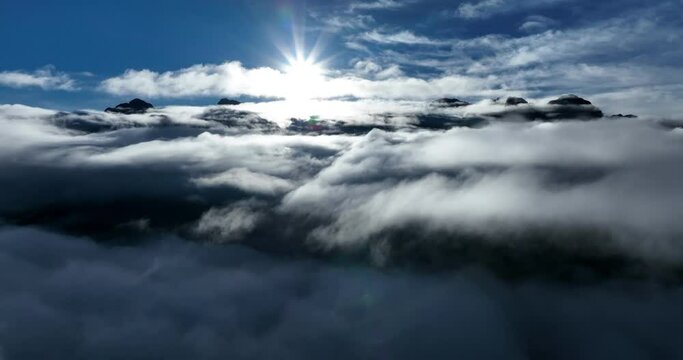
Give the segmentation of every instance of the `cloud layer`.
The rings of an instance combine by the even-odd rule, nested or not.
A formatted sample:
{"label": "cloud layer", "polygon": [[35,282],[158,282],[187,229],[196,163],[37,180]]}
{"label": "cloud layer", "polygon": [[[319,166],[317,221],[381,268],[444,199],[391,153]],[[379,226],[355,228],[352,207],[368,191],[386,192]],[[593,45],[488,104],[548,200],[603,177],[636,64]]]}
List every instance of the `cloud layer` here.
{"label": "cloud layer", "polygon": [[[508,106],[486,103],[451,110],[407,102],[387,114],[388,107],[370,102],[319,102],[320,108],[351,111],[328,121],[354,119],[331,136],[283,128],[292,108],[276,101],[271,109],[262,104],[237,106],[258,111],[265,119],[254,113],[223,108],[166,108],[139,115],[115,115],[93,112],[69,114],[18,106],[3,107],[1,123],[5,126],[2,161],[6,170],[0,178],[5,200],[0,203],[0,214],[10,222],[47,225],[103,237],[140,232],[171,231],[221,242],[241,241],[269,251],[298,251],[328,254],[361,254],[378,265],[417,261],[415,251],[435,251],[425,259],[450,267],[471,261],[486,261],[487,255],[512,246],[523,260],[535,261],[535,247],[550,248],[568,259],[577,257],[597,266],[605,259],[615,257],[624,265],[611,270],[618,272],[640,263],[656,273],[662,268],[677,269],[683,256],[678,239],[683,233],[677,214],[683,211],[677,164],[682,152],[681,133],[650,119],[559,120],[551,123],[529,122],[508,111],[489,118],[484,114]],[[428,130],[415,124],[425,121],[450,121],[450,130]],[[481,248],[482,254],[464,252],[452,259],[440,257],[464,246]],[[472,128],[458,116],[475,116],[478,125]],[[78,191],[53,191],[54,187]]]}
{"label": "cloud layer", "polygon": [[[678,337],[683,319],[681,308],[682,228],[678,215],[683,211],[680,179],[683,148],[681,122],[647,118],[555,119],[550,123],[520,118],[513,109],[551,106],[530,98],[532,103],[513,107],[489,101],[454,109],[420,101],[280,101],[230,106],[157,108],[143,114],[123,115],[93,111],[63,112],[17,105],[0,105],[0,278],[0,355],[8,359],[105,357],[112,358],[373,358],[379,353],[391,358],[482,358],[602,358],[606,356],[679,358],[683,353]],[[308,130],[288,126],[284,119],[301,116]],[[420,125],[425,120],[450,124],[439,127]],[[467,119],[480,119],[475,127]]]}
{"label": "cloud layer", "polygon": [[169,359],[270,358],[374,358],[379,354],[394,359],[412,359],[426,356],[437,359],[489,357],[515,359],[542,357],[599,359],[616,355],[622,358],[679,357],[683,354],[678,338],[683,322],[681,289],[619,282],[598,286],[571,287],[533,282],[514,286],[499,281],[476,269],[458,273],[416,274],[402,271],[382,272],[370,269],[327,264],[318,261],[278,259],[237,246],[207,247],[166,236],[140,247],[111,247],[76,238],[31,229],[9,228],[0,229],[0,352],[7,359],[52,359],[105,357],[111,359],[143,359],[154,357]]}

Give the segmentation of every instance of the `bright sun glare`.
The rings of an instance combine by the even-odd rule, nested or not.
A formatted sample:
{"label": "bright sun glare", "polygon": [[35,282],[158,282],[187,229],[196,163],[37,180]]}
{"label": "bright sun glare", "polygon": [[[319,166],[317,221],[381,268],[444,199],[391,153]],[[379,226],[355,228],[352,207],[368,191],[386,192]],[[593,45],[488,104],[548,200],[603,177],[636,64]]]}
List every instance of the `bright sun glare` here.
{"label": "bright sun glare", "polygon": [[309,99],[318,96],[324,81],[324,69],[321,65],[317,63],[311,58],[305,59],[301,57],[288,60],[289,64],[284,69],[287,77],[287,81],[290,92],[288,98],[300,100]]}

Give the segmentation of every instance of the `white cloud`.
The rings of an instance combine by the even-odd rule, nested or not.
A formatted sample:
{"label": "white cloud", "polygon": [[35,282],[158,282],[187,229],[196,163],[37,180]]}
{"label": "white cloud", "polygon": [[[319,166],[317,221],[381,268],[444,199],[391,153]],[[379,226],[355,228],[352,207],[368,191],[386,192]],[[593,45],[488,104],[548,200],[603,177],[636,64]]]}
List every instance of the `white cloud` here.
{"label": "white cloud", "polygon": [[349,11],[362,10],[384,10],[395,9],[400,8],[406,5],[406,1],[396,0],[368,0],[364,1],[357,1],[352,3],[349,7]]}
{"label": "white cloud", "polygon": [[[592,65],[584,63],[566,64],[554,51],[561,52],[565,45],[551,41],[561,36],[552,31],[526,40],[526,44],[537,43],[535,47],[520,44],[501,51],[498,57],[483,60],[461,74],[456,73],[425,79],[406,76],[397,64],[385,66],[368,59],[356,62],[351,72],[324,76],[314,86],[306,89],[315,94],[314,99],[332,99],[350,96],[360,99],[411,100],[424,101],[446,96],[463,97],[470,99],[502,97],[514,95],[544,97],[570,92],[577,92],[595,100],[598,106],[605,105],[608,112],[626,111],[621,104],[631,104],[628,111],[643,115],[668,116],[680,110],[679,99],[683,94],[683,88],[669,85],[683,80],[683,76],[673,68],[630,65]],[[277,70],[264,68],[252,70],[243,68],[239,63],[226,63],[219,65],[204,65],[160,74],[148,70],[138,71],[129,70],[124,75],[106,80],[101,84],[101,89],[115,95],[161,98],[178,98],[196,96],[250,96],[287,99],[296,80]],[[283,110],[290,109],[284,116],[306,116],[331,112],[325,109],[330,103],[318,107],[315,101],[306,102],[306,106],[296,106],[297,101],[267,103],[267,113],[276,108],[276,114],[283,114]],[[528,67],[544,57],[546,53],[547,62],[540,66]],[[268,118],[283,125],[288,117]],[[489,46],[505,48],[510,45],[490,43]],[[536,87],[547,89],[541,92],[529,91]],[[254,106],[246,104],[242,108],[255,110]],[[597,42],[607,41],[613,37],[608,37]],[[583,51],[589,51],[590,46],[586,45]]]}
{"label": "white cloud", "polygon": [[67,74],[57,72],[51,67],[47,67],[33,72],[15,71],[6,71],[0,72],[0,86],[6,86],[15,88],[38,87],[44,90],[76,90],[76,85],[74,80]]}
{"label": "white cloud", "polygon": [[557,24],[555,20],[544,16],[538,15],[533,15],[526,18],[524,22],[520,25],[519,30],[528,33],[536,33],[545,31]]}
{"label": "white cloud", "polygon": [[[246,69],[238,62],[230,62],[218,65],[199,65],[175,71],[159,73],[148,70],[129,70],[120,76],[104,80],[99,88],[111,94],[137,96],[174,98],[193,96],[236,96],[245,95],[258,97],[289,98],[296,89],[301,87],[301,79],[293,77],[278,70],[268,68]],[[305,87],[313,97],[324,99],[348,96],[363,98],[407,99],[427,99],[450,95],[487,96],[493,94],[502,94],[505,89],[497,85],[489,78],[458,75],[451,75],[430,79],[423,79],[407,77],[393,77],[400,75],[400,68],[388,67],[385,73],[380,74],[381,80],[371,80],[351,75],[344,75],[333,77],[324,76]]]}
{"label": "white cloud", "polygon": [[382,70],[382,67],[373,61],[369,59],[365,60],[360,60],[355,62],[354,67],[355,70],[364,75],[378,72]]}
{"label": "white cloud", "polygon": [[127,70],[123,75],[105,80],[101,83],[101,89],[112,94],[139,94],[152,97],[180,97],[210,95],[218,95],[235,96],[243,94],[260,97],[283,96],[287,93],[286,75],[280,71],[270,68],[245,69],[239,62],[227,62],[219,65],[197,65],[175,71],[160,73],[148,70]]}
{"label": "white cloud", "polygon": [[480,0],[475,2],[466,2],[461,4],[453,14],[457,17],[468,19],[482,19],[489,18],[495,15],[505,13],[516,11],[521,11],[552,5],[559,3],[569,1],[567,0],[519,0],[515,1],[505,0]]}
{"label": "white cloud", "polygon": [[372,61],[372,60],[367,59],[363,60],[356,61],[354,65],[354,69],[357,74],[361,76],[371,76],[377,79],[383,79],[396,78],[404,76],[404,74],[400,67],[400,66],[394,64],[386,67],[383,67]]}
{"label": "white cloud", "polygon": [[266,174],[253,172],[245,168],[233,168],[224,172],[208,176],[197,178],[192,180],[197,186],[204,187],[233,187],[249,193],[263,194],[268,195],[274,195],[288,192],[294,188],[294,184],[290,181],[274,176]]}
{"label": "white cloud", "polygon": [[358,38],[365,41],[382,44],[392,44],[415,45],[443,45],[448,43],[446,42],[433,39],[415,34],[411,31],[406,30],[394,33],[382,33],[376,30],[363,33]]}
{"label": "white cloud", "polygon": [[474,3],[464,3],[459,6],[457,12],[460,17],[467,18],[481,18],[490,16],[494,12],[506,2],[503,0],[484,0]]}
{"label": "white cloud", "polygon": [[[311,233],[314,239],[329,247],[355,246],[380,239],[393,230],[421,223],[424,231],[451,231],[489,235],[496,241],[508,241],[501,233],[511,234],[537,227],[549,227],[557,229],[603,229],[614,235],[613,242],[594,245],[615,247],[618,251],[639,257],[678,260],[683,256],[683,248],[675,241],[683,232],[677,215],[683,210],[683,201],[677,180],[682,172],[674,165],[681,160],[681,132],[669,133],[644,121],[603,121],[583,123],[574,122],[554,124],[498,124],[482,129],[454,129],[446,133],[386,133],[378,131],[369,134],[308,182],[286,196],[282,210],[286,212],[298,212],[332,221]],[[562,242],[554,244],[561,247],[574,245]]]}
{"label": "white cloud", "polygon": [[375,22],[374,18],[369,15],[351,15],[347,16],[335,15],[336,16],[325,17],[319,19],[324,25],[328,30],[335,31],[345,30],[364,29],[368,27]]}
{"label": "white cloud", "polygon": [[[85,179],[89,187],[78,187],[78,195],[91,202],[104,198],[116,198],[119,193],[136,194],[152,193],[205,206],[204,217],[188,219],[199,223],[198,231],[230,242],[248,238],[250,231],[259,231],[260,220],[295,224],[300,217],[310,219],[298,240],[312,239],[324,247],[367,245],[408,224],[424,234],[465,231],[485,236],[481,241],[507,241],[506,235],[540,228],[563,234],[566,229],[596,229],[610,233],[610,244],[620,253],[646,258],[683,257],[683,251],[673,242],[683,231],[677,215],[683,211],[679,164],[683,153],[680,130],[667,131],[647,119],[601,120],[592,122],[520,123],[492,120],[489,126],[479,129],[373,131],[365,135],[310,136],[285,134],[225,134],[198,129],[184,118],[193,116],[189,110],[163,108],[139,117],[168,117],[173,127],[134,128],[93,134],[70,133],[47,122],[56,112],[16,106],[0,107],[0,123],[8,130],[0,134],[0,160],[16,176],[29,176],[16,168],[15,159],[53,171],[68,171],[69,176],[53,177],[41,187],[50,189],[54,180]],[[277,108],[286,101],[241,105],[240,110],[270,111],[280,117],[306,115],[372,121],[358,115],[383,113],[402,114],[425,111],[425,103],[369,100],[350,102],[336,100],[293,104]],[[126,187],[119,186],[129,178],[106,180],[70,175],[75,171],[93,172],[101,169],[122,170],[121,176],[135,177],[160,169],[173,170],[162,177],[151,175],[148,182],[132,182]],[[269,203],[265,206],[233,202],[254,196]],[[39,201],[51,203],[63,193],[42,192]],[[23,182],[3,179],[8,195]],[[0,210],[15,206],[11,199],[2,199]],[[548,238],[563,248],[564,236]],[[526,237],[513,236],[514,241],[525,241]],[[210,202],[223,193],[218,203]],[[109,170],[100,175],[111,178]],[[445,242],[458,238],[445,236]],[[290,113],[295,108],[302,114]]]}
{"label": "white cloud", "polygon": [[253,210],[254,204],[253,202],[246,201],[223,208],[213,208],[203,214],[195,228],[195,232],[202,236],[206,236],[221,242],[226,242],[239,241],[258,226],[264,215],[257,210]]}
{"label": "white cloud", "polygon": [[359,51],[367,53],[371,53],[370,49],[365,45],[360,43],[359,41],[355,41],[351,40],[346,42],[344,44],[347,48],[352,50]]}

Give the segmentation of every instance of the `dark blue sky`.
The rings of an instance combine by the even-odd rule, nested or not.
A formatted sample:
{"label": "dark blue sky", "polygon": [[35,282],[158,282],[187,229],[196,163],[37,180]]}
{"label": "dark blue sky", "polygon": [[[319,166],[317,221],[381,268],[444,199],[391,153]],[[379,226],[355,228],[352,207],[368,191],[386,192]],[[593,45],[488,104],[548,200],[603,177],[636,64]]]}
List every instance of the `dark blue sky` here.
{"label": "dark blue sky", "polygon": [[229,58],[249,58],[253,56],[253,44],[265,42],[266,35],[262,25],[269,21],[263,16],[242,1],[201,1],[193,2],[173,0],[160,2],[122,0],[66,1],[62,2],[30,0],[3,2],[0,6],[0,36],[9,56],[3,56],[0,63],[3,68],[35,68],[51,64],[67,72],[89,71],[104,75],[117,73],[128,68],[148,67],[164,69],[170,69],[199,62],[217,62]]}
{"label": "dark blue sky", "polygon": [[[290,0],[209,0],[193,1],[71,0],[65,1],[26,0],[0,2],[0,41],[3,45],[0,66],[0,103],[20,103],[63,108],[98,107],[135,95],[144,96],[159,103],[203,103],[222,95],[244,98],[263,98],[263,92],[202,88],[176,96],[167,92],[147,90],[136,93],[136,85],[102,86],[102,81],[122,76],[126,70],[150,70],[156,74],[169,71],[171,78],[183,69],[199,64],[217,65],[238,60],[245,69],[267,67],[282,71],[286,61],[278,49],[293,49],[293,36],[305,37],[307,52],[318,40],[329,77],[352,77],[378,82],[399,78],[431,80],[458,76],[467,78],[467,86],[443,87],[440,91],[483,98],[503,89],[533,97],[541,97],[568,91],[614,99],[614,93],[627,94],[639,91],[657,92],[658,99],[679,93],[683,25],[678,16],[683,8],[680,0],[643,3],[629,0],[607,2],[555,0],[477,0],[455,1],[431,0],[302,1]],[[16,80],[16,75],[47,76],[33,82]],[[150,86],[165,87],[155,78]],[[410,92],[398,97],[412,98]],[[382,96],[381,91],[366,96]],[[643,75],[638,78],[628,76],[636,73]],[[72,82],[65,87],[64,79]]]}

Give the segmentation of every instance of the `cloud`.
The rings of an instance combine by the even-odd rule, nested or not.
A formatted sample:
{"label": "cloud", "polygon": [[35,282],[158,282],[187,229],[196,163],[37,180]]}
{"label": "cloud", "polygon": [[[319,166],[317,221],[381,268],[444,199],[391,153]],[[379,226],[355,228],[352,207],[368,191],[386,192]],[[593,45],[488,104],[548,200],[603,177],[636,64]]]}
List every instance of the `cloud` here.
{"label": "cloud", "polygon": [[[438,68],[444,71],[467,73],[504,74],[509,70],[534,66],[536,71],[542,71],[554,64],[566,67],[578,62],[595,67],[606,66],[646,66],[649,62],[628,62],[623,59],[631,57],[634,49],[639,49],[639,52],[671,45],[651,41],[653,34],[658,33],[664,36],[676,27],[666,28],[656,22],[653,14],[641,14],[640,16],[617,18],[596,22],[588,26],[549,31],[518,37],[491,34],[467,39],[449,39],[450,50],[443,49],[431,55],[425,52],[415,53],[389,54],[399,56],[393,62],[410,62]],[[449,58],[448,60],[430,61],[426,59],[435,58]],[[541,20],[535,17],[528,20]]]}
{"label": "cloud", "polygon": [[[526,359],[539,353],[556,358],[602,359],[605,355],[680,358],[683,352],[677,336],[682,330],[683,318],[680,309],[683,293],[680,287],[626,282],[572,286],[534,282],[508,284],[476,270],[438,275],[403,271],[378,271],[370,268],[272,256],[241,247],[194,243],[173,237],[159,237],[147,245],[118,247],[29,228],[4,228],[0,230],[0,274],[0,318],[3,355],[10,359],[33,359],[95,358],[124,359],[153,356],[166,359],[215,358],[293,359],[298,358],[371,358],[380,352],[393,359],[412,359],[422,356],[447,360],[457,353],[462,359],[489,358]],[[590,351],[576,344],[590,344]]]}
{"label": "cloud", "polygon": [[[489,34],[468,38],[449,38],[423,35],[407,29],[390,31],[382,27],[372,30],[365,29],[343,35],[347,46],[361,53],[356,58],[374,64],[365,68],[353,61],[349,62],[351,68],[330,71],[305,89],[313,89],[307,95],[322,99],[344,98],[423,100],[446,96],[467,97],[469,101],[512,94],[538,98],[576,92],[598,99],[608,99],[607,105],[615,103],[617,94],[632,95],[642,90],[644,97],[650,97],[649,90],[659,100],[644,102],[636,112],[640,114],[667,116],[679,108],[677,98],[683,96],[674,84],[679,83],[677,65],[679,58],[680,38],[672,35],[680,32],[678,24],[659,20],[673,9],[670,5],[660,4],[634,11],[628,11],[618,17],[601,19],[585,24],[558,27],[539,15],[529,16],[522,23],[523,36]],[[209,64],[162,73],[150,71],[130,70],[125,74],[105,80],[101,88],[109,93],[118,95],[172,97],[213,96],[236,96],[243,95],[270,98],[287,98],[298,83],[279,70],[267,68],[259,69],[245,68],[237,62],[213,65]],[[374,71],[372,67],[387,70],[384,74]]]}
{"label": "cloud", "polygon": [[536,33],[545,31],[557,24],[555,20],[544,16],[538,15],[533,15],[526,18],[524,22],[520,25],[519,30],[528,33]]}
{"label": "cloud", "polygon": [[245,168],[234,168],[225,172],[201,178],[193,179],[193,181],[197,186],[206,187],[218,187],[223,186],[234,187],[247,192],[251,192],[259,194],[274,194],[285,193],[294,188],[294,185],[288,180],[277,177],[259,173],[255,173]]}
{"label": "cloud", "polygon": [[381,33],[375,30],[367,32],[360,35],[359,39],[369,42],[384,44],[393,44],[416,45],[442,45],[446,43],[440,41],[431,39],[427,37],[416,35],[412,32],[406,30],[391,34]]}
{"label": "cloud", "polygon": [[134,93],[152,97],[173,97],[204,96],[221,94],[226,96],[247,95],[260,97],[283,96],[286,92],[286,75],[279,71],[271,68],[246,69],[238,62],[228,62],[218,65],[197,65],[172,72],[158,73],[148,70],[128,70],[121,76],[104,80],[100,86],[103,91],[118,95]]}
{"label": "cloud", "polygon": [[371,60],[360,60],[355,62],[354,66],[354,70],[362,77],[372,76],[376,79],[380,79],[397,78],[405,76],[405,75],[398,65],[391,65],[385,68],[379,65]]}
{"label": "cloud", "polygon": [[203,237],[216,239],[220,242],[233,241],[237,241],[243,239],[246,235],[254,230],[258,226],[264,215],[253,208],[258,206],[258,203],[246,201],[223,208],[213,208],[204,213],[195,228],[195,232]]}
{"label": "cloud", "polygon": [[333,15],[335,16],[323,17],[318,18],[324,25],[327,29],[332,31],[351,30],[364,29],[368,27],[376,21],[372,16],[368,15],[357,15],[351,16]]}
{"label": "cloud", "polygon": [[68,91],[77,90],[75,81],[68,75],[64,73],[57,72],[51,67],[47,67],[33,72],[15,71],[6,71],[0,72],[0,86],[5,86],[15,88],[37,87],[46,90],[66,90]]}
{"label": "cloud", "polygon": [[517,12],[547,6],[555,5],[567,1],[565,0],[525,0],[512,2],[507,0],[481,0],[474,2],[465,2],[459,5],[458,9],[454,13],[455,16],[466,19],[486,19],[499,14],[511,12]]}
{"label": "cloud", "polygon": [[[664,64],[651,64],[641,56],[637,62],[622,60],[632,58],[631,49],[649,49],[653,52],[661,52],[660,44],[651,41],[654,33],[669,34],[677,29],[659,25],[652,19],[660,10],[650,9],[637,18],[627,17],[596,22],[586,27],[552,30],[515,38],[497,35],[489,35],[467,39],[432,39],[407,30],[390,33],[374,30],[351,36],[347,42],[355,48],[367,53],[364,58],[367,63],[359,62],[352,69],[329,72],[305,87],[311,97],[322,99],[349,97],[369,99],[401,99],[422,100],[447,96],[461,96],[475,98],[503,96],[513,94],[541,97],[576,91],[598,98],[608,98],[599,94],[629,93],[642,88],[675,89],[662,85],[676,81],[674,67]],[[128,70],[125,74],[102,81],[100,90],[116,95],[156,97],[233,96],[250,96],[266,98],[289,98],[300,81],[279,70],[271,68],[246,68],[236,61],[220,64],[205,64],[163,73],[146,70]],[[666,109],[675,108],[675,94],[669,93],[658,98],[672,98],[672,103],[639,109],[642,114],[663,115]],[[541,23],[548,25],[550,20],[536,16],[527,18],[525,30],[541,31]],[[415,74],[415,66],[436,71],[427,75]],[[394,46],[416,46],[414,51],[397,51]],[[377,53],[377,46],[390,47]]]}
{"label": "cloud", "polygon": [[[560,28],[540,16],[521,17],[524,36],[496,35],[444,39],[444,34],[384,27],[371,31],[362,15],[345,27],[342,17],[331,20],[329,27],[343,27],[343,39],[361,51],[344,69],[331,70],[313,81],[313,98],[287,97],[301,82],[276,68],[248,68],[237,62],[198,65],[166,72],[134,69],[101,82],[100,90],[108,94],[169,98],[248,95],[262,99],[233,106],[168,106],[133,115],[108,114],[94,109],[68,112],[17,105],[0,106],[0,358],[152,358],[177,359],[232,358],[392,358],[497,358],[524,359],[683,358],[682,332],[683,206],[683,164],[682,77],[676,62],[680,49],[677,23],[663,23],[646,7],[621,18],[582,22],[580,27]],[[563,92],[578,92],[608,113],[637,113],[640,118],[581,119],[546,103]],[[468,2],[473,20],[515,10],[511,2]],[[520,109],[540,109],[564,114],[549,122],[525,120]],[[430,101],[443,96],[455,96],[474,104],[460,108],[440,108]],[[524,95],[530,105],[507,106],[491,97]],[[393,7],[396,1],[365,2],[356,11]],[[286,127],[294,119],[311,131]],[[518,8],[530,10],[534,2],[521,1]],[[424,120],[438,126],[416,126]]]}
{"label": "cloud", "polygon": [[[553,123],[524,122],[508,117],[489,119],[488,126],[434,131],[407,126],[417,115],[471,116],[507,107],[489,101],[473,104],[471,109],[440,109],[418,101],[358,100],[246,103],[214,115],[218,107],[169,107],[138,115],[113,115],[96,111],[62,112],[16,105],[0,106],[0,213],[0,336],[4,357],[15,359],[48,358],[130,358],[132,352],[166,358],[370,358],[379,352],[393,359],[410,358],[497,357],[527,359],[535,356],[601,358],[621,350],[626,354],[679,358],[683,353],[677,334],[681,333],[680,239],[682,131],[660,126],[657,119],[603,119],[589,122],[567,119]],[[262,130],[248,124],[306,114],[345,119],[352,124],[403,124],[389,129],[331,135]],[[100,121],[111,125],[92,132],[75,129],[69,122]],[[576,343],[594,343],[588,353]],[[528,99],[536,105],[545,99]]]}
{"label": "cloud", "polygon": [[[158,73],[148,70],[128,70],[123,75],[104,80],[99,89],[111,94],[122,95],[175,98],[197,96],[238,96],[243,95],[270,98],[288,98],[292,96],[292,88],[300,87],[301,80],[275,69],[269,68],[245,69],[238,61],[215,65],[199,65],[188,68],[162,73]],[[360,98],[411,99],[427,99],[450,95],[482,95],[495,94],[494,83],[490,83],[493,78],[470,77],[456,74],[430,79],[404,77],[394,78],[401,73],[394,67],[379,76],[378,80],[371,80],[351,75],[331,75],[322,77],[306,88],[314,98],[327,99],[351,96]]]}
{"label": "cloud", "polygon": [[[582,254],[590,253],[593,260],[615,255],[630,269],[632,262],[650,268],[675,266],[683,253],[674,240],[683,232],[675,215],[682,211],[676,163],[681,161],[680,131],[670,131],[650,119],[579,121],[570,119],[553,123],[530,123],[504,114],[475,129],[455,128],[448,131],[432,131],[410,126],[420,119],[481,119],[481,115],[507,108],[487,101],[460,109],[440,109],[423,102],[374,100],[339,101],[277,102],[239,105],[246,123],[295,117],[342,120],[365,130],[332,135],[309,136],[285,131],[263,132],[254,127],[200,120],[212,108],[160,108],[148,114],[108,116],[102,113],[81,112],[78,119],[101,116],[113,126],[94,132],[75,131],[56,119],[60,112],[16,106],[1,107],[0,122],[9,130],[0,134],[4,170],[0,180],[0,215],[5,221],[44,225],[107,239],[138,231],[129,224],[145,223],[142,235],[163,231],[213,236],[216,241],[239,241],[269,251],[294,250],[306,253],[366,253],[379,263],[421,262],[415,254],[427,250],[427,259],[448,268],[460,262],[483,262],[501,246],[514,246],[522,263],[537,263],[535,246],[549,247],[563,255],[563,267],[581,267]],[[446,256],[464,242],[481,249],[460,260]],[[529,273],[554,274],[553,265],[542,265]],[[616,277],[629,271],[614,267]],[[257,200],[257,207],[238,205]],[[369,131],[372,126],[390,129]],[[495,268],[500,274],[513,271]]]}
{"label": "cloud", "polygon": [[484,0],[474,3],[464,3],[459,6],[457,12],[460,17],[467,18],[480,18],[487,17],[496,12],[497,9],[502,6],[506,2],[503,0]]}
{"label": "cloud", "polygon": [[360,1],[352,2],[349,6],[349,11],[352,12],[358,10],[391,10],[400,8],[405,6],[408,2],[401,0],[368,0],[364,1]]}
{"label": "cloud", "polygon": [[[658,104],[649,106],[640,101],[638,113],[665,116],[671,114],[670,109],[678,107],[676,99],[682,96],[676,89],[676,64],[681,58],[676,50],[678,39],[669,35],[679,32],[678,25],[657,20],[673,9],[665,6],[657,6],[636,12],[629,12],[619,17],[601,20],[579,26],[558,28],[552,27],[539,33],[540,18],[531,17],[527,19],[534,32],[523,36],[497,35],[491,34],[469,38],[439,39],[449,45],[426,49],[417,47],[408,51],[367,41],[363,59],[370,59],[379,66],[398,65],[403,69],[412,69],[408,74],[414,76],[415,68],[426,72],[422,78],[432,78],[441,74],[457,74],[475,77],[486,77],[509,92],[518,91],[526,96],[539,97],[553,96],[559,93],[578,92],[596,98],[608,98],[600,94],[634,94],[642,90],[643,97],[650,97],[649,91],[656,91],[652,96],[659,99]],[[671,99],[670,103],[664,104],[664,99]],[[657,57],[651,54],[664,54]]]}
{"label": "cloud", "polygon": [[[678,263],[683,255],[683,250],[674,241],[683,231],[676,219],[681,199],[670,197],[678,192],[674,179],[680,174],[673,166],[680,151],[679,134],[670,134],[644,124],[599,121],[592,123],[572,123],[537,126],[495,125],[480,129],[457,129],[433,137],[425,134],[415,135],[373,132],[321,172],[316,178],[287,195],[283,201],[284,211],[320,217],[333,223],[318,228],[311,236],[325,246],[355,247],[399,235],[407,229],[419,228],[418,233],[473,234],[476,239],[492,237],[492,242],[511,241],[525,229],[546,228],[607,231],[611,237],[592,239],[593,244],[632,256]],[[572,246],[573,242],[564,243],[564,238],[547,235],[544,241],[557,241],[556,246]],[[630,150],[633,140],[642,144],[648,149]],[[605,139],[615,132],[622,134],[619,138]],[[650,186],[653,175],[658,179],[655,186]]]}
{"label": "cloud", "polygon": [[[125,232],[126,224],[148,218],[150,229],[168,226],[179,228],[193,226],[203,213],[213,207],[220,208],[232,202],[258,196],[267,198],[281,193],[329,162],[329,158],[352,139],[344,137],[318,138],[278,134],[266,135],[248,128],[235,128],[193,118],[194,114],[201,116],[205,109],[166,109],[155,114],[112,116],[102,113],[80,115],[81,120],[100,116],[113,124],[109,129],[92,133],[64,129],[62,121],[52,121],[59,112],[16,106],[0,107],[0,125],[7,128],[0,136],[0,163],[8,165],[0,178],[7,195],[0,203],[0,218],[7,219],[21,217],[29,210],[42,215],[46,224],[102,234]],[[59,187],[79,181],[78,191],[53,192],[41,178],[51,178],[50,184]],[[21,195],[27,190],[30,186],[37,195],[29,199]],[[96,204],[111,204],[106,209]],[[59,204],[49,211],[50,203]],[[23,158],[20,163],[13,162],[17,158]],[[48,170],[48,163],[56,165]],[[140,121],[132,126],[128,122]]]}

